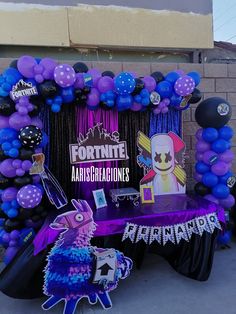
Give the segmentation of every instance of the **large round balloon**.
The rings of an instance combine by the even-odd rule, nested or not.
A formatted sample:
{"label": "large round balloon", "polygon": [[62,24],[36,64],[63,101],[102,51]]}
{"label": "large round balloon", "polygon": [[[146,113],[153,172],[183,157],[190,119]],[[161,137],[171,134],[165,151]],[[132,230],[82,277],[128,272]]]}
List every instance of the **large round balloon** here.
{"label": "large round balloon", "polygon": [[59,86],[64,87],[68,87],[73,85],[76,79],[76,77],[74,69],[70,65],[66,64],[61,64],[56,67],[54,71],[54,77],[55,81]]}
{"label": "large round balloon", "polygon": [[33,125],[29,125],[24,128],[21,129],[20,132],[19,138],[23,146],[27,148],[33,148],[37,146],[41,143],[43,135],[40,129],[37,127]]}
{"label": "large round balloon", "polygon": [[16,188],[12,187],[7,187],[9,188],[6,188],[3,192],[1,196],[2,201],[5,202],[10,202],[14,200],[15,199],[16,199],[17,194],[18,190]]}
{"label": "large round balloon", "polygon": [[211,127],[204,129],[202,133],[202,138],[207,142],[211,142],[215,141],[218,137],[218,131],[214,128],[209,128]]}
{"label": "large round balloon", "polygon": [[206,172],[208,173],[203,174],[202,181],[204,185],[208,187],[212,187],[214,186],[218,183],[218,179],[217,175],[214,174],[210,172]]}
{"label": "large round balloon", "polygon": [[81,62],[78,62],[73,65],[73,70],[74,68],[75,73],[86,73],[88,72],[88,68],[86,64]]}
{"label": "large round balloon", "polygon": [[220,128],[227,124],[231,117],[232,113],[232,109],[229,103],[225,100],[221,98],[217,97],[211,97],[201,102],[196,109],[195,113],[195,117],[196,121],[201,127],[206,128],[210,127],[215,128]]}
{"label": "large round balloon", "polygon": [[10,116],[11,114],[15,112],[15,103],[8,97],[0,97],[0,115],[6,116]]}
{"label": "large round balloon", "polygon": [[42,193],[40,189],[36,186],[30,184],[23,187],[18,191],[17,196],[17,200],[21,207],[22,206],[24,208],[33,208],[37,206],[38,206],[42,199]]}
{"label": "large round balloon", "polygon": [[204,196],[210,193],[210,189],[202,183],[200,182],[199,182],[195,185],[194,189],[197,194],[201,196]]}
{"label": "large round balloon", "polygon": [[217,140],[213,142],[211,146],[212,150],[216,152],[217,153],[223,153],[230,148],[230,145],[228,141],[221,139],[217,139]]}
{"label": "large round balloon", "polygon": [[229,165],[226,163],[222,161],[218,161],[213,165],[212,165],[211,169],[212,173],[216,175],[217,176],[223,176],[227,173],[229,169]]}
{"label": "large round balloon", "polygon": [[121,95],[125,95],[130,94],[134,91],[135,87],[135,80],[133,76],[130,73],[126,72],[122,72],[115,78],[114,82],[117,93]]}
{"label": "large round balloon", "polygon": [[220,183],[218,184],[212,188],[212,193],[216,198],[220,199],[224,199],[228,197],[230,193],[230,189],[225,185]]}
{"label": "large round balloon", "polygon": [[173,92],[173,88],[170,82],[166,81],[162,81],[157,84],[156,89],[157,93],[163,98],[170,98],[172,96]]}
{"label": "large round balloon", "polygon": [[180,76],[177,72],[173,71],[174,72],[170,72],[165,76],[165,80],[169,82],[173,85],[174,85],[177,80]]}
{"label": "large round balloon", "polygon": [[234,133],[234,132],[232,128],[228,126],[225,126],[219,129],[219,137],[225,140],[229,140],[233,137]]}
{"label": "large round balloon", "polygon": [[11,128],[3,128],[1,129],[0,130],[0,144],[3,144],[5,142],[11,142],[18,138],[18,133],[15,129]]}
{"label": "large round balloon", "polygon": [[40,84],[39,85],[38,90],[40,95],[45,98],[51,98],[55,97],[58,93],[59,89],[56,83],[52,80],[47,80]]}
{"label": "large round balloon", "polygon": [[22,128],[30,124],[31,124],[31,118],[27,115],[21,115],[20,113],[16,112],[12,114],[9,119],[9,123],[10,127],[15,129],[19,131]]}
{"label": "large round balloon", "polygon": [[193,79],[190,76],[186,75],[178,78],[174,85],[174,89],[176,93],[177,94],[181,96],[186,96],[192,93],[195,87],[195,83]]}
{"label": "large round balloon", "polygon": [[13,159],[7,159],[3,161],[2,161],[0,165],[0,170],[1,174],[8,178],[12,178],[16,176],[16,169],[14,168],[12,162],[13,164]]}
{"label": "large round balloon", "polygon": [[100,93],[104,93],[110,90],[113,90],[114,88],[114,81],[111,77],[107,76],[102,76],[104,77],[101,77],[98,81],[97,87]]}

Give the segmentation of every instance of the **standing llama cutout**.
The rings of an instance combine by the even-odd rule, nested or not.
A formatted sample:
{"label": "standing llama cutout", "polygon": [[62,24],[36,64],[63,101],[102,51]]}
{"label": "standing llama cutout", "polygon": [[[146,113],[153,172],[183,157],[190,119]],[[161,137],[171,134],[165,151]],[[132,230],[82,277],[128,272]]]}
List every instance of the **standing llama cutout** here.
{"label": "standing llama cutout", "polygon": [[185,144],[179,136],[172,132],[165,134],[156,134],[149,139],[143,132],[138,132],[137,145],[139,149],[139,154],[137,158],[138,165],[144,169],[146,173],[144,177],[140,180],[140,185],[149,184],[153,186],[155,195],[185,193],[186,189],[186,174],[182,166],[183,162],[183,155],[185,151]]}
{"label": "standing llama cutout", "polygon": [[93,213],[87,202],[83,200],[77,201],[73,199],[72,203],[75,209],[58,216],[50,226],[51,228],[62,231],[58,240],[52,249],[47,259],[47,265],[45,269],[44,286],[44,292],[49,298],[42,306],[43,310],[48,310],[61,301],[65,301],[64,314],[74,314],[77,304],[83,297],[87,297],[90,304],[94,304],[99,300],[104,309],[108,309],[112,307],[112,303],[109,296],[109,292],[117,287],[119,279],[124,279],[129,275],[132,268],[132,260],[125,256],[120,252],[114,249],[104,249],[91,246],[90,241],[96,228],[96,225],[93,219]]}

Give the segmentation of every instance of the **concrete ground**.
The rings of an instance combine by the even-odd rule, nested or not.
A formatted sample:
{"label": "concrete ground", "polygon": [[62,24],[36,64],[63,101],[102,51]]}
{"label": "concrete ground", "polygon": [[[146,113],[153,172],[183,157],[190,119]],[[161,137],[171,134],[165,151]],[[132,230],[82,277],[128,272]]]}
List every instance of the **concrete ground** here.
{"label": "concrete ground", "polygon": [[[141,270],[134,270],[131,276],[125,280],[121,281],[118,288],[110,294],[113,302],[113,308],[107,313],[116,314],[194,314],[210,314],[208,313],[220,314],[224,313],[231,314],[236,314],[236,244],[233,243],[230,249],[216,251],[214,263],[211,276],[207,282],[198,282],[184,277],[175,272],[162,258],[154,255],[148,255]],[[41,314],[45,313],[52,314],[63,314],[63,308],[61,304],[46,312],[41,309],[41,305],[45,299],[29,300],[14,300],[0,293],[0,314]],[[105,313],[100,305],[89,306],[85,299],[78,306],[76,313],[96,314]]]}

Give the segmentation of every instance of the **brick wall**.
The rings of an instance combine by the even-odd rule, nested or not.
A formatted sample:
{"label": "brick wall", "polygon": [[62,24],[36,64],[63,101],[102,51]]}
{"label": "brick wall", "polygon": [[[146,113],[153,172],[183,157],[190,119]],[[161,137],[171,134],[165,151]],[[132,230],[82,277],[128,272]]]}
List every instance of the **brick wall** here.
{"label": "brick wall", "polygon": [[[196,71],[200,73],[202,77],[201,83],[198,88],[202,91],[204,99],[215,96],[221,97],[229,101],[232,106],[233,112],[229,125],[236,131],[236,64],[202,64],[180,63],[179,64],[173,63],[130,63],[108,62],[99,62],[87,62],[88,67],[98,68],[103,71],[108,70],[118,73],[123,70],[137,73],[137,75],[143,76],[151,73],[155,71],[160,71],[165,74],[173,70],[180,69],[184,70],[187,73],[191,71]],[[194,184],[193,176],[195,160],[194,153],[195,155],[195,132],[199,127],[195,121],[194,114],[197,104],[193,104],[190,109],[183,112],[183,136],[187,146],[186,155],[187,155],[186,162],[186,170],[188,177],[188,188],[191,189]],[[0,59],[0,71],[7,67],[11,59]],[[236,135],[235,135],[232,148],[236,155]],[[233,161],[233,171],[236,172],[236,160]]]}

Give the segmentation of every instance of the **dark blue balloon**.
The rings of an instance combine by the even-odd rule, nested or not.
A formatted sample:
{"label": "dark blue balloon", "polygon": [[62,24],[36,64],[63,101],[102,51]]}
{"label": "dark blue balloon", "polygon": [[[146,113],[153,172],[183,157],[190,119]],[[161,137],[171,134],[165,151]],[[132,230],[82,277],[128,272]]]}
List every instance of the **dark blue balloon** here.
{"label": "dark blue balloon", "polygon": [[233,174],[233,173],[229,171],[230,172],[227,172],[224,176],[220,176],[219,179],[219,183],[225,184],[226,185],[227,184],[227,180],[234,175]]}
{"label": "dark blue balloon", "polygon": [[4,128],[0,130],[0,144],[4,143],[5,142],[11,142],[16,139],[18,139],[18,133],[15,129],[9,128]]}
{"label": "dark blue balloon", "polygon": [[217,140],[213,142],[211,146],[212,150],[216,152],[217,153],[222,153],[226,151],[226,150],[230,148],[230,143],[223,139],[217,139]]}
{"label": "dark blue balloon", "polygon": [[133,99],[132,96],[128,95],[124,95],[126,96],[118,96],[116,102],[118,111],[123,111],[129,109],[133,103]]}
{"label": "dark blue balloon", "polygon": [[216,198],[221,199],[227,198],[230,193],[230,189],[225,185],[221,183],[218,184],[212,188],[212,193]]}
{"label": "dark blue balloon", "polygon": [[182,96],[178,95],[174,92],[173,93],[173,94],[170,99],[170,105],[172,106],[176,106],[180,105],[181,102],[183,98]]}
{"label": "dark blue balloon", "polygon": [[225,126],[219,129],[219,134],[220,138],[225,140],[229,140],[233,137],[234,133],[233,129],[232,128],[228,126]]}
{"label": "dark blue balloon", "polygon": [[42,132],[43,134],[42,140],[38,147],[41,148],[45,147],[48,143],[48,137],[46,133],[44,132]]}
{"label": "dark blue balloon", "polygon": [[61,89],[61,96],[63,100],[63,103],[69,103],[73,101],[74,99],[74,88],[72,87],[69,87]]}
{"label": "dark blue balloon", "polygon": [[189,72],[187,75],[193,78],[194,82],[195,82],[195,86],[199,85],[201,79],[200,75],[196,72]]}
{"label": "dark blue balloon", "polygon": [[219,181],[217,176],[214,174],[210,172],[206,172],[208,173],[203,174],[202,181],[203,184],[208,187],[214,187],[218,182]]}
{"label": "dark blue balloon", "polygon": [[209,128],[211,127],[204,129],[203,128],[202,137],[206,142],[215,142],[213,141],[217,140],[218,136],[218,132],[217,129],[213,128]]}
{"label": "dark blue balloon", "polygon": [[165,76],[165,80],[169,82],[173,85],[180,76],[178,73],[173,71],[174,72],[170,72]]}
{"label": "dark blue balloon", "polygon": [[230,243],[232,235],[232,232],[230,230],[226,230],[225,232],[219,234],[218,238],[217,239],[217,243],[220,245],[228,245]]}
{"label": "dark blue balloon", "polygon": [[173,87],[170,82],[166,81],[162,81],[158,83],[156,87],[156,90],[162,98],[171,98],[171,97],[173,94]]}
{"label": "dark blue balloon", "polygon": [[196,163],[195,168],[196,172],[201,173],[199,174],[203,174],[210,171],[210,167],[208,166],[203,162],[200,161]]}

